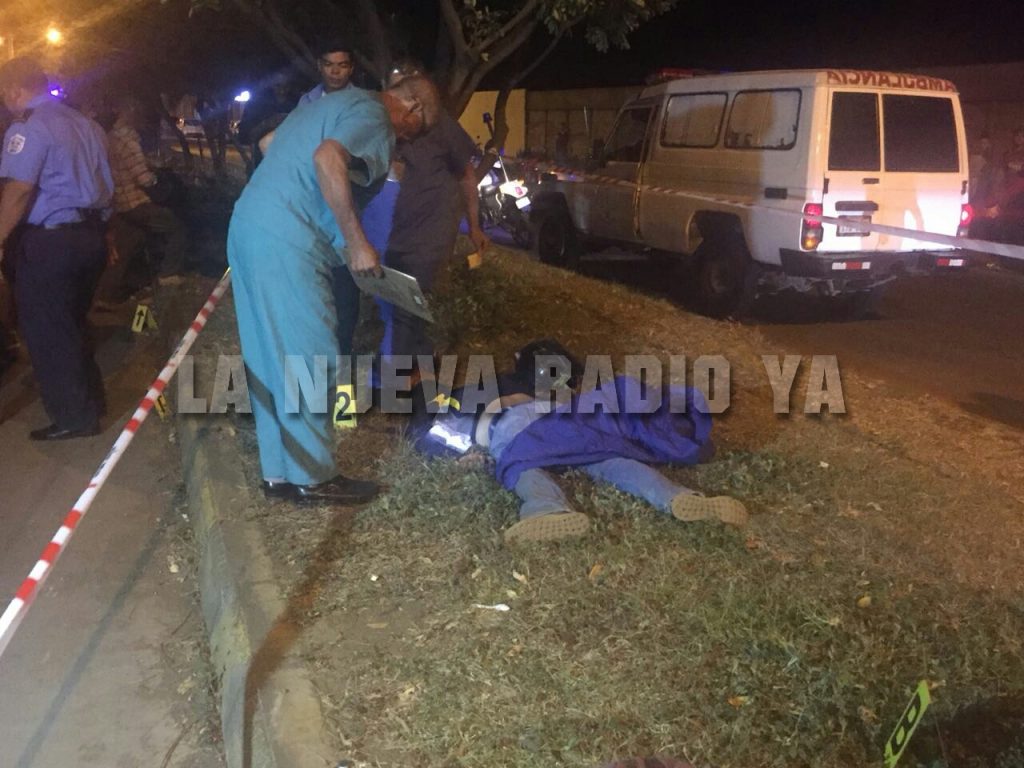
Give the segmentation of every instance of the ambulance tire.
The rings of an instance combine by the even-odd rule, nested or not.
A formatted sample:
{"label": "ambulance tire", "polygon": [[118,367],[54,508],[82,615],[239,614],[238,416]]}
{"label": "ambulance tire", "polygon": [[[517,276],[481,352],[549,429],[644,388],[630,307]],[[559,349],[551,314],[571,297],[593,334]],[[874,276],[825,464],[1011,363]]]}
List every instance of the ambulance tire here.
{"label": "ambulance tire", "polygon": [[696,263],[695,304],[699,312],[710,317],[721,319],[732,316],[740,316],[748,311],[754,297],[755,270],[742,238],[737,232],[719,231],[705,238],[694,255]]}
{"label": "ambulance tire", "polygon": [[533,235],[534,249],[542,263],[573,270],[578,269],[581,249],[576,231],[567,213],[559,210],[552,210],[543,214],[537,223]]}

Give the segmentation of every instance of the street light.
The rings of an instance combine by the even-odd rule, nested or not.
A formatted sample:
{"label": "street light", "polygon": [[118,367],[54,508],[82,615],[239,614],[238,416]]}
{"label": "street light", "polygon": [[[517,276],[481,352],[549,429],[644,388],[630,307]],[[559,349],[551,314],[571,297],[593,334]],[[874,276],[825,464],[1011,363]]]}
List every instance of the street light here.
{"label": "street light", "polygon": [[53,26],[50,26],[45,33],[45,40],[52,45],[60,45],[63,41],[64,37],[60,30]]}

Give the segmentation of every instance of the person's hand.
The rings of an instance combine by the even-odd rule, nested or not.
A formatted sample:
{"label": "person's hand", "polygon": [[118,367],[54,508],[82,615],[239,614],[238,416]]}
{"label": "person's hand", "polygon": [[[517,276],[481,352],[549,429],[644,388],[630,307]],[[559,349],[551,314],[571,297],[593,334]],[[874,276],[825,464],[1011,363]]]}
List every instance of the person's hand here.
{"label": "person's hand", "polygon": [[379,254],[367,241],[348,246],[348,266],[352,275],[381,277],[383,273],[381,268]]}
{"label": "person's hand", "polygon": [[467,453],[457,459],[456,464],[460,469],[471,470],[488,469],[492,462],[490,455],[475,447]]}
{"label": "person's hand", "polygon": [[490,246],[491,241],[479,226],[475,225],[470,228],[469,237],[478,253],[483,257],[485,250]]}
{"label": "person's hand", "polygon": [[106,262],[108,267],[112,267],[120,261],[120,255],[114,238],[111,233],[108,232],[105,238],[107,250],[107,258]]}

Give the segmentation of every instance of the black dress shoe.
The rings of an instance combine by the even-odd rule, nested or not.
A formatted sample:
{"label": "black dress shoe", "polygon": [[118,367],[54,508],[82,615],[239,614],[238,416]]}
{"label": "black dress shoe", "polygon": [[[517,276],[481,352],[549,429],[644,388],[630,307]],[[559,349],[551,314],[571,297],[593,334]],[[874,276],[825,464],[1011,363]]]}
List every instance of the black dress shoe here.
{"label": "black dress shoe", "polygon": [[302,504],[332,504],[347,505],[364,503],[373,499],[379,492],[379,487],[375,482],[348,478],[340,474],[331,480],[313,485],[302,485],[270,481],[264,481],[263,487],[266,498],[288,500]]}
{"label": "black dress shoe", "polygon": [[101,432],[97,424],[87,428],[75,430],[65,429],[53,424],[45,428],[34,430],[30,432],[30,439],[38,441],[46,441],[63,440],[84,437],[89,437],[98,435]]}
{"label": "black dress shoe", "polygon": [[294,485],[284,481],[273,481],[263,480],[263,490],[265,498],[273,500],[282,499],[290,499],[294,498]]}

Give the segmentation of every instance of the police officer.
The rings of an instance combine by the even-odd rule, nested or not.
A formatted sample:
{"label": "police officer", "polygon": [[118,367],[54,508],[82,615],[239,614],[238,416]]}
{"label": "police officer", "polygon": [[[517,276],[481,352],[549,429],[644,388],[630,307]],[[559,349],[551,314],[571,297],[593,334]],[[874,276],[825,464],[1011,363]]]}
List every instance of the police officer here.
{"label": "police officer", "polygon": [[422,108],[409,87],[401,86],[378,95],[356,88],[345,89],[298,108],[278,127],[266,154],[235,206],[228,232],[228,257],[232,270],[237,319],[250,388],[266,497],[313,503],[356,503],[369,500],[377,493],[376,483],[350,479],[336,473],[333,431],[326,403],[308,403],[304,397],[288,398],[289,383],[314,374],[317,356],[328,362],[328,382],[339,350],[332,269],[345,265],[358,274],[380,274],[379,255],[367,239],[359,222],[351,185],[367,186],[386,174],[396,135],[406,138],[416,135],[423,127]]}
{"label": "police officer", "polygon": [[[30,433],[34,440],[57,440],[98,434],[103,402],[102,380],[89,341],[85,318],[106,260],[105,221],[109,216],[113,187],[104,134],[99,125],[49,95],[47,77],[36,62],[24,57],[11,60],[0,68],[0,93],[6,106],[18,119],[7,129],[0,161],[0,177],[6,178],[0,202],[0,259],[15,260],[15,293],[21,334],[29,353],[45,409],[53,424]],[[14,243],[11,236],[17,227],[20,231]]]}

